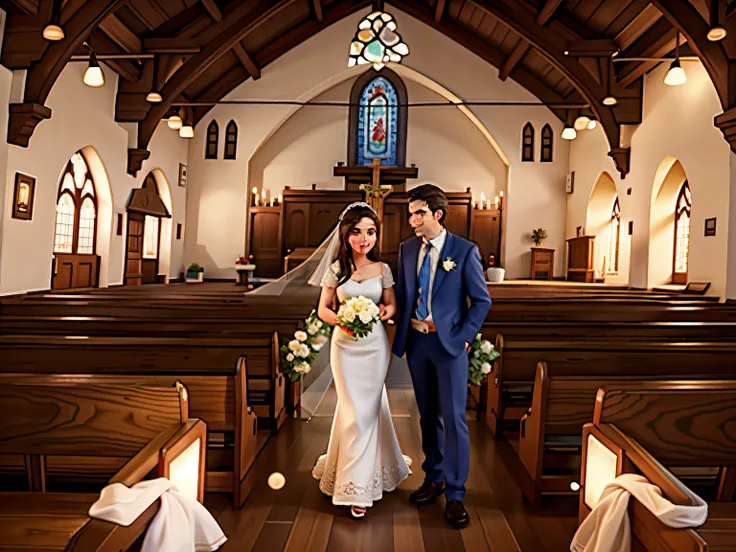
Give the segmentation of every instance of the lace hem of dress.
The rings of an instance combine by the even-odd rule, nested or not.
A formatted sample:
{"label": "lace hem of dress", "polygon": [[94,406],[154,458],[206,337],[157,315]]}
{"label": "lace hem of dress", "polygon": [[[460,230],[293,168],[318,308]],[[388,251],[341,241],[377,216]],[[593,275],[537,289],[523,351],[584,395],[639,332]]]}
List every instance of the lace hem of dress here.
{"label": "lace hem of dress", "polygon": [[351,481],[343,482],[336,486],[336,466],[326,469],[326,455],[321,455],[312,471],[312,476],[319,481],[319,490],[325,494],[333,497],[333,503],[359,506],[364,505],[371,506],[373,501],[381,500],[383,492],[392,492],[412,473],[409,468],[412,462],[410,457],[403,455],[406,468],[400,464],[389,467],[384,466],[375,472],[372,482],[367,485],[361,485]]}

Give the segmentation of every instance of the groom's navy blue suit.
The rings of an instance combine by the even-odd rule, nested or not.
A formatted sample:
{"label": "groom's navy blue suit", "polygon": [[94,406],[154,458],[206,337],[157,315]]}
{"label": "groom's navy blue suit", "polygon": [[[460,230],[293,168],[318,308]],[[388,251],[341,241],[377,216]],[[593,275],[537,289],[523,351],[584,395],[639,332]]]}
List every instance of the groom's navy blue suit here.
{"label": "groom's navy blue suit", "polygon": [[[406,353],[421,419],[422,443],[426,459],[422,467],[428,480],[437,483],[445,480],[447,500],[463,500],[469,468],[470,443],[465,414],[467,395],[468,359],[465,343],[473,343],[491,305],[490,299],[478,251],[474,244],[448,232],[440,255],[432,289],[431,306],[432,319],[437,329],[436,333],[424,334],[412,328],[411,319],[415,318],[419,293],[417,264],[423,241],[420,237],[408,240],[400,246],[396,291],[398,320],[392,348],[393,353],[400,357]],[[451,270],[445,270],[442,262],[449,259],[457,265]]]}

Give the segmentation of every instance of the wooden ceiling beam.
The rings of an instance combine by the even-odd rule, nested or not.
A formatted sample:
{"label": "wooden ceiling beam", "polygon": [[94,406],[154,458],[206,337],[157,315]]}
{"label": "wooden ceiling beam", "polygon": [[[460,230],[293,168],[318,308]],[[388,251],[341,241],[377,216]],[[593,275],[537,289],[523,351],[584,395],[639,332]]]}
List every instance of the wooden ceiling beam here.
{"label": "wooden ceiling beam", "polygon": [[[90,36],[88,42],[94,51],[98,54],[118,54],[127,53],[105,33],[98,28]],[[124,60],[104,60],[102,62],[111,68],[124,79],[130,82],[135,82],[141,77],[141,64],[133,60]]]}
{"label": "wooden ceiling beam", "polygon": [[444,13],[446,1],[444,0],[437,0],[437,3],[435,7],[434,20],[436,23],[440,23],[441,20]]}
{"label": "wooden ceiling beam", "polygon": [[[529,42],[521,38],[504,62],[499,71],[499,76],[500,80],[505,81],[517,65],[523,58],[529,50],[530,46]],[[545,25],[554,14],[562,0],[548,0],[539,12],[536,19],[537,24],[541,26]]]}
{"label": "wooden ceiling beam", "polygon": [[99,28],[111,39],[123,48],[126,52],[133,53],[142,53],[142,40],[136,35],[118,18],[113,14],[111,14],[100,23]]}
{"label": "wooden ceiling beam", "polygon": [[161,91],[164,101],[153,105],[143,121],[139,122],[138,143],[138,150],[146,149],[157,127],[175,99],[185,92],[186,88],[208,69],[216,61],[251,32],[281,12],[296,0],[260,0],[255,3],[240,4],[217,24],[217,32],[214,38],[203,47],[202,51],[188,59],[173,75],[166,83]]}
{"label": "wooden ceiling beam", "polygon": [[570,56],[565,56],[563,52],[569,48],[569,38],[559,35],[548,28],[539,26],[529,12],[517,3],[507,3],[501,0],[471,0],[471,3],[488,12],[532,44],[539,53],[565,76],[589,104],[591,110],[602,126],[608,142],[611,156],[623,178],[628,171],[628,150],[620,147],[621,129],[614,115],[614,108],[603,105],[602,99],[609,94],[604,85],[596,80],[580,61]]}
{"label": "wooden ceiling beam", "polygon": [[312,0],[312,7],[314,12],[315,18],[319,24],[324,20],[323,11],[321,0]]}
{"label": "wooden ceiling beam", "polygon": [[[260,78],[261,74],[260,70],[249,55],[242,44],[239,42],[233,46],[233,50],[243,66],[249,74],[254,80],[258,80]],[[215,0],[201,0],[206,10],[215,22],[220,22],[223,16],[221,12],[214,1]]]}
{"label": "wooden ceiling beam", "polygon": [[[621,57],[663,57],[674,49],[676,45],[676,36],[680,33],[663,17],[646,32],[628,49],[621,53]],[[661,62],[655,61],[617,63],[618,68],[616,72],[617,82],[626,88]]]}
{"label": "wooden ceiling beam", "polygon": [[[24,96],[24,104],[14,104],[22,107],[11,108],[9,124],[8,141],[17,145],[26,146],[36,126],[47,112],[50,117],[50,110],[44,104],[54,84],[72,56],[84,43],[103,20],[121,6],[126,4],[129,0],[89,0],[71,16],[64,26],[66,37],[60,41],[49,44],[40,60],[30,68],[26,76]],[[32,117],[33,121],[14,120],[13,118]],[[11,133],[11,129],[22,129],[22,132]]]}

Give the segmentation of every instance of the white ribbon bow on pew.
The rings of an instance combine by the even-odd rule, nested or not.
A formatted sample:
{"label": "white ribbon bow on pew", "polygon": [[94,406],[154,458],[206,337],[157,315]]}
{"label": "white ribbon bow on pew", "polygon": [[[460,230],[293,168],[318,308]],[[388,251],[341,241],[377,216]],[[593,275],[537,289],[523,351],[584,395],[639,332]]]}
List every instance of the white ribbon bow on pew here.
{"label": "white ribbon bow on pew", "polygon": [[708,506],[702,499],[693,493],[692,498],[696,505],[690,506],[676,505],[663,497],[659,488],[653,485],[643,476],[636,474],[622,474],[606,486],[597,505],[579,527],[573,538],[570,548],[571,552],[629,552],[631,548],[631,532],[628,511],[629,500],[632,495],[666,526],[676,528],[696,527],[701,525],[707,520]]}
{"label": "white ribbon bow on pew", "polygon": [[160,507],[146,532],[141,550],[145,552],[211,552],[218,549],[227,539],[217,522],[205,507],[194,499],[181,495],[173,484],[165,477],[141,482],[129,487],[117,482],[107,486],[101,492],[100,497],[89,509],[89,516],[121,525],[128,526],[159,498],[161,499]]}

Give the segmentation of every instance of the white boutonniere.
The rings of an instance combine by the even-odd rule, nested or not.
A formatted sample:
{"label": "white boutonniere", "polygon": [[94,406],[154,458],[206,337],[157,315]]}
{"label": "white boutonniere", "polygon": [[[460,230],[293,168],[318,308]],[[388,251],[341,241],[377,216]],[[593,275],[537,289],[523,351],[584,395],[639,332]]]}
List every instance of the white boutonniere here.
{"label": "white boutonniere", "polygon": [[442,265],[443,269],[447,272],[454,271],[457,265],[452,259],[451,257],[447,257],[443,262]]}

